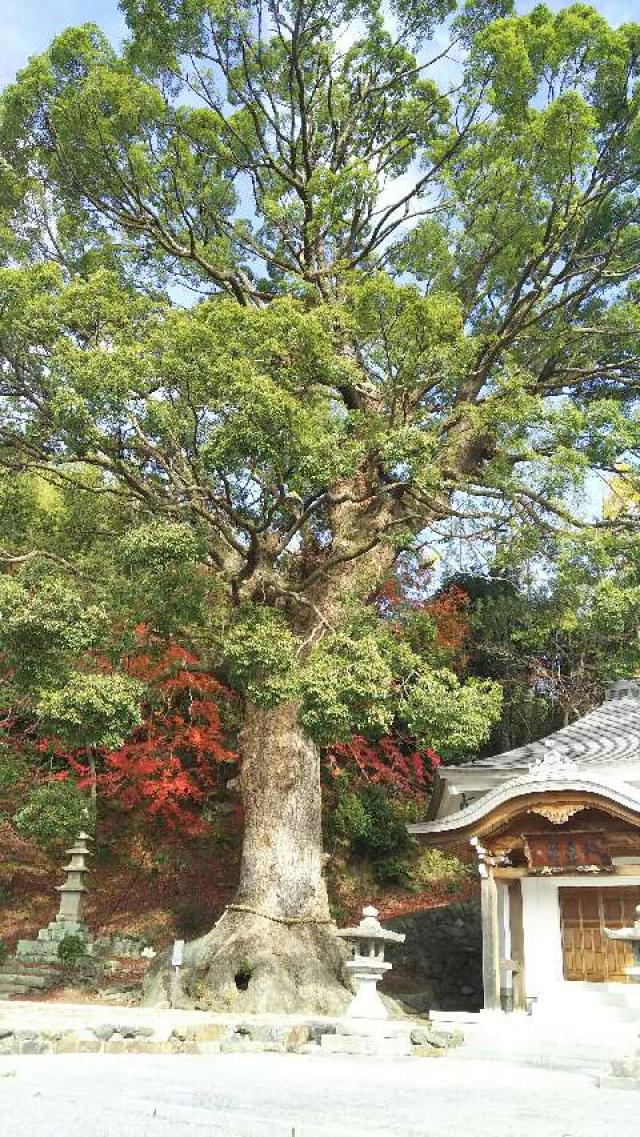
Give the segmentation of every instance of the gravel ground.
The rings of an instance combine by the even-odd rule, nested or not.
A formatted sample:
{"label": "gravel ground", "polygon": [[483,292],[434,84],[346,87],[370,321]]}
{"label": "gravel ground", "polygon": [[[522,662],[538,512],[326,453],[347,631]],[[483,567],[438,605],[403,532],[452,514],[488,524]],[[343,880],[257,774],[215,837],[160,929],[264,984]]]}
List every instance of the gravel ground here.
{"label": "gravel ground", "polygon": [[610,1131],[628,1137],[638,1133],[639,1093],[598,1089],[591,1078],[581,1075],[480,1061],[458,1061],[454,1058],[362,1059],[354,1057],[232,1054],[209,1057],[118,1055],[25,1056],[0,1058],[0,1137],[295,1137],[605,1137]]}

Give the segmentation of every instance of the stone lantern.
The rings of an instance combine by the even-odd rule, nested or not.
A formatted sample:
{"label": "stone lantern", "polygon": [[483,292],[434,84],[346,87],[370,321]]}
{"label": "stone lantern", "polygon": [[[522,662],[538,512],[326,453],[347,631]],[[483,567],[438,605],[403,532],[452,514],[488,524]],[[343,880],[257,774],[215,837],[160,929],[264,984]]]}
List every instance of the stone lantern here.
{"label": "stone lantern", "polygon": [[630,944],[634,958],[634,964],[628,968],[625,969],[627,974],[636,982],[640,982],[640,904],[636,908],[636,918],[633,927],[629,928],[615,929],[605,929],[606,934],[609,939],[619,940]]}
{"label": "stone lantern", "polygon": [[[616,1085],[631,1086],[640,1090],[640,1049],[633,1054],[613,1060],[611,1070],[611,1075],[601,1078],[599,1083],[603,1086]],[[636,917],[633,927],[618,929],[605,929],[605,933],[609,939],[622,941],[630,944],[634,959],[633,965],[625,969],[627,975],[636,982],[640,983],[640,904],[636,908]]]}
{"label": "stone lantern", "polygon": [[337,936],[355,944],[353,958],[345,964],[353,978],[356,989],[355,995],[346,1012],[347,1017],[362,1019],[386,1019],[388,1014],[377,990],[377,984],[392,967],[392,964],[384,959],[384,947],[387,942],[404,942],[406,935],[384,929],[377,919],[378,910],[370,905],[363,909],[363,918],[357,927],[336,930]]}
{"label": "stone lantern", "polygon": [[71,860],[64,868],[67,878],[63,885],[57,886],[57,890],[60,894],[60,904],[58,913],[55,922],[64,925],[65,934],[82,934],[85,929],[81,919],[84,897],[87,890],[85,882],[89,869],[85,860],[90,853],[87,842],[91,840],[90,835],[81,831],[77,836],[71,848],[67,850]]}
{"label": "stone lantern", "polygon": [[64,867],[66,881],[56,889],[60,894],[59,910],[54,920],[38,932],[37,940],[19,940],[16,951],[17,957],[33,961],[58,960],[58,943],[68,935],[80,936],[85,942],[87,952],[91,953],[93,949],[88,930],[82,920],[82,911],[87,888],[85,883],[89,870],[85,859],[91,854],[87,843],[93,839],[86,832],[79,832],[71,848],[67,850],[71,860]]}

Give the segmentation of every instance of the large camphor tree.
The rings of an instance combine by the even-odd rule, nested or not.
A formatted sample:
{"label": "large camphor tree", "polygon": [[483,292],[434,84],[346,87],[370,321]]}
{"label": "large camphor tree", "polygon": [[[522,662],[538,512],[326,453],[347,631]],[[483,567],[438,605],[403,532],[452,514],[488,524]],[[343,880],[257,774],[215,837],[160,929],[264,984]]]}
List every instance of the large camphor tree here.
{"label": "large camphor tree", "polygon": [[[187,948],[183,998],[221,1007],[240,996],[246,1009],[337,1009],[346,999],[322,875],[319,746],[357,731],[375,735],[399,716],[416,738],[455,753],[480,743],[499,708],[496,687],[439,669],[371,603],[399,557],[437,555],[454,530],[481,543],[510,540],[534,549],[541,533],[580,523],[580,491],[592,470],[632,469],[637,443],[640,126],[639,27],[612,28],[587,5],[514,16],[510,0],[399,0],[390,9],[368,0],[122,0],[130,37],[117,53],[93,25],[69,30],[25,68],[2,98],[0,186],[5,266],[0,275],[1,451],[7,477],[38,477],[107,511],[111,524],[88,571],[79,534],[62,555],[51,547],[5,549],[12,573],[2,595],[3,626],[14,630],[11,651],[28,641],[30,604],[49,620],[38,641],[48,647],[64,620],[49,618],[65,571],[76,589],[132,582],[146,626],[193,602],[181,621],[200,652],[243,695],[241,787],[246,814],[239,895],[209,935]],[[57,687],[36,668],[40,713],[50,721],[79,720],[95,636],[66,636],[66,650],[86,648],[84,668]],[[93,719],[109,724],[108,676],[90,676]],[[132,691],[120,676],[110,713],[130,730]],[[159,966],[152,995],[159,998],[166,973]]]}

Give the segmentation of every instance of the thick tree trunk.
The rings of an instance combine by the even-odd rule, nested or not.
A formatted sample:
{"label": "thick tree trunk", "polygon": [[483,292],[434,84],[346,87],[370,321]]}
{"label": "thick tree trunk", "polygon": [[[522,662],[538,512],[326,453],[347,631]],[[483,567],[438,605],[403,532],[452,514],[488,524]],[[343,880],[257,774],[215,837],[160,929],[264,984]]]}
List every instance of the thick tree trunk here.
{"label": "thick tree trunk", "polygon": [[[242,761],[240,780],[246,819],[240,881],[236,897],[209,934],[187,946],[177,1005],[226,1010],[237,1008],[249,1012],[310,1012],[339,1013],[351,998],[343,977],[344,950],[334,935],[322,871],[321,793],[318,748],[300,731],[295,704],[284,704],[266,711],[249,704],[240,738]],[[169,1002],[171,978],[166,960],[159,960],[147,984],[146,1001],[158,1004]]]}
{"label": "thick tree trunk", "polygon": [[[240,740],[242,763],[240,778],[245,815],[245,830],[240,882],[236,897],[209,934],[187,946],[177,1005],[227,1010],[235,1008],[249,1012],[292,1012],[341,1013],[352,997],[343,969],[346,951],[334,934],[322,872],[321,792],[319,751],[299,727],[297,706],[291,702],[266,711],[248,704]],[[364,556],[353,556],[354,547],[365,546],[373,530],[382,531],[395,517],[396,505],[394,499],[372,505],[366,494],[365,478],[334,487],[335,499],[329,510],[334,537],[331,556],[346,558],[332,573],[318,578],[316,588],[308,591],[307,604],[293,615],[297,631],[305,636],[308,652],[330,626],[338,625],[345,598],[355,591],[365,596],[384,579],[396,557],[394,544],[382,540]],[[148,1002],[167,1002],[170,991],[170,970],[165,959],[157,963],[147,985]],[[256,576],[246,586],[259,589]]]}
{"label": "thick tree trunk", "polygon": [[323,922],[329,921],[328,901],[322,871],[320,760],[318,748],[302,733],[297,722],[297,707],[289,702],[270,710],[248,707],[240,739],[242,762],[240,779],[245,817],[245,829],[240,881],[236,902],[277,918]]}

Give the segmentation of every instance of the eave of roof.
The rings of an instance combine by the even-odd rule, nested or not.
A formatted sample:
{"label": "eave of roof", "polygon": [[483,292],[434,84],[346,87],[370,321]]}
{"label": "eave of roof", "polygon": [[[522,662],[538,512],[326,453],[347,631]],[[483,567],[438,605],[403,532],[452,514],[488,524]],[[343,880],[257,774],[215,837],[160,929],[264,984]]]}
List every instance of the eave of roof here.
{"label": "eave of roof", "polygon": [[624,783],[580,773],[570,775],[552,776],[530,773],[511,779],[492,789],[463,809],[437,820],[408,824],[408,830],[414,834],[434,834],[453,833],[470,828],[479,823],[496,809],[520,798],[552,792],[572,792],[606,799],[636,814],[640,821],[640,789]]}

